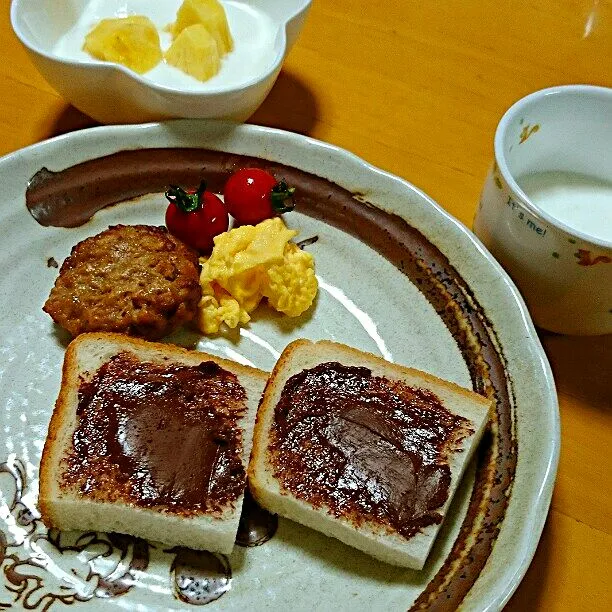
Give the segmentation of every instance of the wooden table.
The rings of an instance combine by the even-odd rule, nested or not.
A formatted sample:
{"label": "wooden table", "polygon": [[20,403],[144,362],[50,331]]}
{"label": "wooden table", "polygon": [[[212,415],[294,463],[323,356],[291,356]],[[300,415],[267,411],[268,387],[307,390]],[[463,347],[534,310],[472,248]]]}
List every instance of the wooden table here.
{"label": "wooden table", "polygon": [[[315,0],[306,28],[289,57],[273,91],[251,121],[303,133],[347,148],[370,162],[414,182],[469,227],[491,156],[495,127],[505,109],[526,93],[555,84],[586,83],[612,86],[612,3],[608,0],[553,0],[500,2],[496,0],[456,0],[360,2],[353,0]],[[550,516],[531,567],[507,610],[612,610],[612,591],[608,583],[612,566],[612,495],[608,453],[612,445],[612,336],[595,338],[564,337],[542,332],[540,336],[552,365],[558,386],[562,424],[562,453]],[[93,121],[68,105],[36,72],[10,29],[7,0],[0,16],[0,155],[57,134],[93,125]]]}

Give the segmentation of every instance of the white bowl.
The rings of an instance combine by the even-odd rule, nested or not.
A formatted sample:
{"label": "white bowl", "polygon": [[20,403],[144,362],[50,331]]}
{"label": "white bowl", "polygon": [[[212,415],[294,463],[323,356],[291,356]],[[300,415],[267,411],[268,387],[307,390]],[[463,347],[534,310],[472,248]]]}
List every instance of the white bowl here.
{"label": "white bowl", "polygon": [[[486,181],[474,223],[474,231],[505,268],[521,290],[536,324],[553,332],[580,335],[612,334],[612,238],[609,234],[609,220],[612,207],[612,89],[582,85],[549,88],[532,94],[514,104],[502,118],[495,135],[495,161]],[[553,180],[554,200],[541,200],[542,191],[533,191],[534,178]],[[550,203],[569,204],[569,209],[551,212]]]}
{"label": "white bowl", "polygon": [[[167,118],[228,118],[243,122],[259,107],[271,89],[280,71],[283,61],[303,26],[311,0],[222,0],[235,43],[235,50],[224,59],[221,73],[204,83],[200,83],[171,67],[163,66],[165,77],[159,77],[157,68],[142,76],[121,65],[95,60],[81,50],[84,35],[99,19],[121,14],[126,8],[130,14],[143,14],[149,16],[160,30],[173,20],[182,0],[159,0],[155,3],[138,0],[13,0],[11,7],[11,24],[17,36],[26,48],[33,62],[44,77],[62,96],[80,110],[102,123],[134,123]],[[65,41],[72,36],[72,45],[69,51]],[[166,35],[161,30],[162,44]]]}

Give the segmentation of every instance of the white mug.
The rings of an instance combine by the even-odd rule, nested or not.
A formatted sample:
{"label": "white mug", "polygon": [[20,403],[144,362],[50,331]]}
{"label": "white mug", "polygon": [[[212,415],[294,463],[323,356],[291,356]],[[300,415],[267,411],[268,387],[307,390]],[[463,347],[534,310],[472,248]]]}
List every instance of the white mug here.
{"label": "white mug", "polygon": [[474,231],[508,272],[523,294],[536,325],[556,333],[590,335],[612,333],[612,89],[582,85],[555,87],[536,92],[515,103],[502,117],[495,135],[495,160],[486,180],[474,222]]}

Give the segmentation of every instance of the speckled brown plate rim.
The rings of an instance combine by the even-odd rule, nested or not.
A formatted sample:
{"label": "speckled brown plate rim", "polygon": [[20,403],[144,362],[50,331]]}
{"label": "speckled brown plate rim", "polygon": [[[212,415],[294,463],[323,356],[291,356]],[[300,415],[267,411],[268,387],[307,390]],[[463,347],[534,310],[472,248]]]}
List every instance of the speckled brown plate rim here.
{"label": "speckled brown plate rim", "polygon": [[[93,199],[104,204],[163,189],[169,182],[196,183],[203,171],[213,189],[219,189],[230,171],[245,164],[265,167],[298,185],[300,211],[349,232],[386,257],[417,286],[434,307],[454,337],[467,364],[475,390],[495,400],[496,410],[488,433],[480,448],[475,483],[466,517],[452,549],[441,568],[415,602],[412,609],[450,610],[458,607],[473,586],[490,557],[511,500],[519,447],[516,437],[516,410],[513,382],[496,329],[470,287],[442,251],[402,216],[378,206],[375,195],[369,190],[368,179],[376,175],[376,181],[401,182],[408,195],[423,199],[446,230],[472,243],[475,256],[489,259],[493,273],[500,274],[522,320],[542,375],[541,379],[548,392],[554,438],[542,476],[540,496],[531,502],[540,510],[532,519],[530,545],[524,548],[522,557],[511,560],[514,572],[491,593],[485,609],[501,608],[518,585],[532,557],[546,516],[558,458],[558,409],[549,367],[522,299],[506,275],[473,235],[412,185],[376,169],[343,150],[301,136],[267,128],[221,123],[180,121],[157,125],[95,128],[53,139],[29,149],[60,146],[83,139],[84,149],[76,155],[83,163],[56,175],[47,175],[35,188],[46,198],[68,193],[67,200],[89,182]],[[299,169],[300,164],[282,164],[272,159],[283,158],[283,146],[304,147],[310,160],[317,153],[326,158],[325,171],[314,173]],[[239,154],[234,142],[245,139],[264,140],[270,147],[260,145],[256,155]],[[110,166],[100,157],[133,147],[141,135],[146,135],[141,148],[118,154]],[[116,137],[116,144],[104,151],[92,146],[100,135]],[[197,134],[209,130],[215,143],[202,139],[200,146],[210,146],[215,151],[197,150]],[[155,150],[155,130],[159,135],[157,146],[166,150],[167,168],[160,170],[159,155]],[[121,168],[121,177],[129,177],[130,190],[122,190],[112,166]],[[357,166],[362,171],[349,180],[343,175],[342,165]],[[0,161],[0,173],[6,163],[29,153],[27,148]],[[130,174],[130,163],[140,169]],[[279,147],[272,147],[273,140],[281,141]]]}

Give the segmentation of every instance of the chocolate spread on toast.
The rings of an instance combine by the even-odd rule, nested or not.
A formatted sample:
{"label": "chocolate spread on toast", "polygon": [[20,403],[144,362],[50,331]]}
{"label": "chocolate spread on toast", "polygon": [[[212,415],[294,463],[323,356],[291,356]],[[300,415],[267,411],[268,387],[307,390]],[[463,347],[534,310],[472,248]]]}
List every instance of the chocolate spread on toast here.
{"label": "chocolate spread on toast", "polygon": [[159,508],[175,514],[190,515],[199,512],[221,512],[234,503],[244,490],[247,476],[242,461],[242,434],[237,422],[246,410],[246,394],[235,375],[209,360],[195,366],[154,364],[140,361],[127,353],[120,353],[102,365],[90,381],[81,383],[78,394],[77,422],[72,447],[66,458],[62,486],[77,486],[84,496],[102,500],[121,500],[138,506]]}
{"label": "chocolate spread on toast", "polygon": [[371,521],[409,538],[428,525],[440,523],[443,518],[437,510],[448,500],[451,474],[446,457],[456,449],[459,441],[473,431],[468,420],[450,413],[433,392],[372,375],[368,368],[346,366],[331,361],[303,371],[288,380],[276,405],[269,454],[271,464],[282,489],[318,508],[326,506],[333,515],[347,518],[356,524]]}

